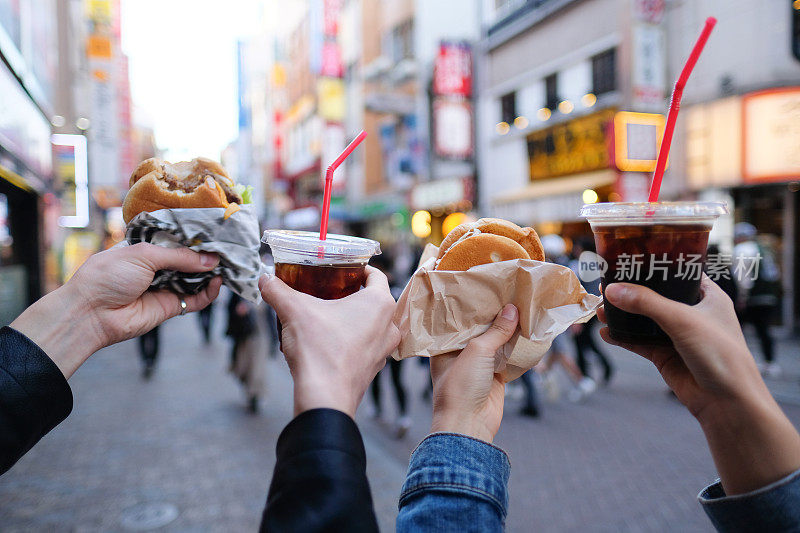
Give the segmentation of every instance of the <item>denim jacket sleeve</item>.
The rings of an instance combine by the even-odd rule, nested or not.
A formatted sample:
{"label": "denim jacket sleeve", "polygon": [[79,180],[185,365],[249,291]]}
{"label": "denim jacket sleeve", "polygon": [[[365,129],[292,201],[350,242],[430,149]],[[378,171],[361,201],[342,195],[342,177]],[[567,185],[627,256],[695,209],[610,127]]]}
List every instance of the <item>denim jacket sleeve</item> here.
{"label": "denim jacket sleeve", "polygon": [[412,454],[406,479],[401,492],[396,530],[400,533],[423,531],[447,531],[460,532],[472,530],[479,524],[481,531],[503,531],[509,497],[507,487],[510,470],[509,457],[500,449],[488,443],[463,435],[448,433],[435,433],[424,439]]}
{"label": "denim jacket sleeve", "polygon": [[793,473],[769,485],[745,494],[727,496],[719,481],[703,490],[698,497],[703,508],[717,530],[723,532],[793,532],[800,531],[800,469]]}

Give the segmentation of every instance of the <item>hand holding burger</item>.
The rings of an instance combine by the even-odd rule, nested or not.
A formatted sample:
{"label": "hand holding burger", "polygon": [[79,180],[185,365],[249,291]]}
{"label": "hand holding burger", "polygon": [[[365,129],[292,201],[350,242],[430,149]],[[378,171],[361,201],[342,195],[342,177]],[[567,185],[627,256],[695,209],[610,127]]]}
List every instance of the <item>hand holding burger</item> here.
{"label": "hand holding burger", "polygon": [[130,188],[123,203],[123,218],[127,225],[126,239],[129,244],[147,242],[166,247],[185,246],[199,252],[215,252],[220,258],[218,267],[211,273],[185,273],[169,270],[160,271],[153,281],[153,288],[167,289],[182,294],[196,294],[204,289],[214,275],[220,275],[227,286],[250,302],[259,302],[258,281],[262,268],[259,252],[260,246],[260,235],[257,217],[253,211],[239,207],[251,202],[252,188],[236,184],[221,165],[209,159],[199,157],[189,161],[184,161],[173,164],[157,158],[148,159],[140,163],[130,177]]}

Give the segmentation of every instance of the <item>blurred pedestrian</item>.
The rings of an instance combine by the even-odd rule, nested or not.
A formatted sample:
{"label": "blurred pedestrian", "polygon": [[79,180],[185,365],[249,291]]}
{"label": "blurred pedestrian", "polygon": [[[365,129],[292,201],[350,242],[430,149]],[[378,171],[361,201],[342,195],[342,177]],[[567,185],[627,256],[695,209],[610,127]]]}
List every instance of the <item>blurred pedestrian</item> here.
{"label": "blurred pedestrian", "polygon": [[[537,367],[537,371],[541,371],[544,384],[549,396],[558,397],[556,386],[555,377],[551,372],[554,365],[559,364],[572,382],[574,386],[569,395],[570,400],[576,402],[582,401],[596,390],[596,383],[592,378],[584,375],[571,358],[567,355],[569,332],[564,332],[554,338],[551,347]],[[547,261],[565,266],[569,265],[570,260],[566,253],[566,243],[560,235],[550,234],[542,237],[541,240]]]}
{"label": "blurred pedestrian", "polygon": [[525,391],[525,402],[523,407],[520,412],[521,415],[535,418],[540,416],[540,410],[537,392],[535,384],[536,376],[536,372],[532,369],[524,373],[519,379]]}
{"label": "blurred pedestrian", "polygon": [[[397,404],[398,412],[398,417],[395,423],[395,428],[397,439],[403,438],[411,426],[411,420],[407,413],[407,394],[402,379],[402,362],[391,357],[387,358],[392,386]],[[386,373],[383,368],[376,376],[373,380],[371,386],[371,393],[374,409],[374,415],[376,419],[382,419],[383,413],[381,375]]]}
{"label": "blurred pedestrian", "polygon": [[268,353],[271,358],[277,358],[280,354],[280,338],[277,326],[277,316],[272,306],[265,304],[265,310],[264,315],[266,323],[266,331],[269,344]]}
{"label": "blurred pedestrian", "polygon": [[[600,321],[594,316],[584,324],[575,324],[570,328],[575,346],[577,365],[583,376],[591,378],[588,356],[588,352],[593,353],[603,369],[603,383],[607,385],[610,381],[614,371],[613,366],[607,356],[595,341],[593,332]],[[574,240],[572,256],[569,266],[576,274],[583,287],[589,294],[600,295],[600,277],[593,273],[582,273],[580,267],[580,256],[585,252],[595,253],[594,239],[585,237]]]}
{"label": "blurred pedestrian", "polygon": [[203,338],[206,345],[210,344],[212,327],[213,307],[213,301],[212,304],[197,312]]}
{"label": "blurred pedestrian", "polygon": [[143,365],[143,377],[148,380],[153,374],[159,351],[159,326],[156,326],[149,331],[139,336],[139,345],[140,355]]}
{"label": "blurred pedestrian", "polygon": [[592,378],[584,376],[573,360],[567,355],[567,347],[569,336],[569,332],[564,332],[554,338],[550,349],[536,367],[536,371],[541,374],[548,397],[555,399],[559,396],[558,387],[553,369],[555,365],[559,365],[572,383],[573,387],[568,394],[569,400],[576,403],[583,401],[596,390],[596,383]]}
{"label": "blurred pedestrian", "polygon": [[748,323],[752,324],[758,337],[765,364],[761,366],[762,373],[770,377],[778,377],[782,370],[775,360],[774,341],[769,329],[780,300],[780,274],[774,252],[768,247],[758,242],[756,227],[749,223],[741,222],[734,226],[733,274],[737,289],[736,302],[737,315],[742,326]]}
{"label": "blurred pedestrian", "polygon": [[708,246],[707,254],[706,273],[723,291],[733,302],[737,302],[737,288],[730,262],[725,260],[718,245],[714,244]]}
{"label": "blurred pedestrian", "polygon": [[251,413],[257,413],[259,408],[259,399],[265,393],[265,372],[266,352],[262,342],[258,321],[256,319],[254,306],[242,298],[237,294],[232,292],[228,304],[228,326],[225,334],[232,339],[232,345],[229,370],[240,382],[244,386],[247,399],[247,407]]}
{"label": "blurred pedestrian", "polygon": [[[391,357],[387,357],[392,386],[398,409],[398,416],[395,424],[396,438],[403,438],[411,426],[411,420],[407,413],[407,394],[402,379],[402,362]],[[392,268],[391,260],[386,256],[375,256],[372,261],[372,265],[377,268],[386,275],[392,296],[396,301],[402,292],[402,288],[397,282],[396,269]],[[383,410],[381,390],[381,375],[386,373],[383,368],[375,377],[371,384],[371,392],[375,418],[380,419],[383,415]]]}

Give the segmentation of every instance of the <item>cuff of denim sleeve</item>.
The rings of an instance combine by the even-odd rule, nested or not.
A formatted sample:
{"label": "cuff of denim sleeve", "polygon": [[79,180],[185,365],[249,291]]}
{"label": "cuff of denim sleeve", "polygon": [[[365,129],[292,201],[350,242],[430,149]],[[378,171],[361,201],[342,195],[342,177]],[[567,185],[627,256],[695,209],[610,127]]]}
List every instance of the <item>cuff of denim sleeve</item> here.
{"label": "cuff of denim sleeve", "polygon": [[505,518],[508,504],[508,493],[507,486],[510,473],[510,462],[506,452],[491,444],[465,435],[451,433],[434,433],[425,438],[412,453],[407,477],[401,492],[399,507],[402,508],[407,500],[418,492],[426,490],[439,490],[470,493],[493,503]]}
{"label": "cuff of denim sleeve", "polygon": [[326,408],[319,408],[305,411],[293,419],[284,429],[278,439],[276,451],[278,463],[309,451],[326,450],[336,450],[354,457],[365,467],[367,462],[362,438],[355,422],[350,416],[338,410]]}
{"label": "cuff of denim sleeve", "polygon": [[71,412],[73,405],[72,391],[62,372],[49,356],[33,341],[22,333],[6,325],[0,329],[0,368],[8,374],[24,392],[26,396],[16,396],[8,395],[11,400],[6,399],[9,404],[3,407],[13,411],[11,403],[19,402],[20,412],[36,412],[39,416],[31,417],[40,427],[40,437],[64,420]]}
{"label": "cuff of denim sleeve", "polygon": [[706,488],[698,495],[698,501],[719,531],[729,530],[733,524],[737,527],[749,524],[759,530],[784,530],[781,524],[795,526],[800,520],[800,508],[797,504],[800,499],[800,469],[791,474],[766,486],[747,493],[727,496],[719,480]]}

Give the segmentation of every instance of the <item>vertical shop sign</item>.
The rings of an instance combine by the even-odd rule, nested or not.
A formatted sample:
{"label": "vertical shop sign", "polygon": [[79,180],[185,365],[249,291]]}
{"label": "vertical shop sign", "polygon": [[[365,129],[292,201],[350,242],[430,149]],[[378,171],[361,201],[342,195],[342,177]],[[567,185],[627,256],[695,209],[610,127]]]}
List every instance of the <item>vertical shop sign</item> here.
{"label": "vertical shop sign", "polygon": [[114,3],[110,0],[86,0],[87,21],[89,30],[86,49],[89,71],[91,126],[88,134],[91,144],[90,164],[93,186],[115,188],[120,184],[119,149],[119,134],[116,73],[114,33],[113,24],[114,19],[113,14]]}
{"label": "vertical shop sign", "polygon": [[470,98],[472,94],[472,55],[470,43],[455,41],[442,41],[434,63],[433,84],[433,130],[434,152],[439,158],[464,161],[472,158],[474,150],[473,121],[473,106]]}
{"label": "vertical shop sign", "polygon": [[634,0],[633,4],[632,45],[632,76],[633,106],[636,110],[647,111],[660,111],[663,106],[665,96],[666,76],[666,54],[664,30],[661,23],[663,18],[664,6],[663,0]]}
{"label": "vertical shop sign", "polygon": [[89,223],[88,159],[87,154],[87,142],[85,136],[72,134],[54,134],[52,140],[55,165],[54,173],[59,187],[62,191],[61,199],[62,213],[58,221],[59,225],[63,227],[86,227]]}

